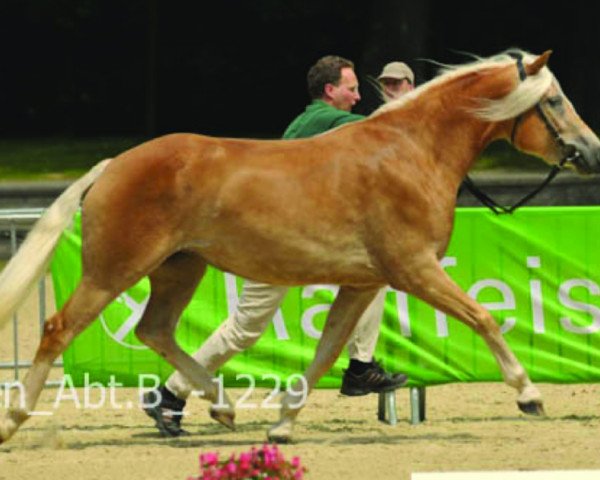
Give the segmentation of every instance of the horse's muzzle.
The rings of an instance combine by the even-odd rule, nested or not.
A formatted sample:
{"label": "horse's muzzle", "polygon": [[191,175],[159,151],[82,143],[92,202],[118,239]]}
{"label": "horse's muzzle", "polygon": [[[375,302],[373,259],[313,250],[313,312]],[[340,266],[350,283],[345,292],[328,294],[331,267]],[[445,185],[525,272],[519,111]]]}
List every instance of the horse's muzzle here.
{"label": "horse's muzzle", "polygon": [[566,165],[571,164],[579,174],[589,174],[600,173],[600,146],[592,146],[585,142],[575,142],[566,144],[564,154],[564,164]]}

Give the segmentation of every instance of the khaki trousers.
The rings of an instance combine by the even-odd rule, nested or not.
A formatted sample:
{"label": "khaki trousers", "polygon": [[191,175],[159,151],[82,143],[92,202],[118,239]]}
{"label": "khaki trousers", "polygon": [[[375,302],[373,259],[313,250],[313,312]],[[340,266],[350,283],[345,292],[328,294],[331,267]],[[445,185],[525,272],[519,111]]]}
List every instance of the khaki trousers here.
{"label": "khaki trousers", "polygon": [[[276,286],[246,280],[235,312],[210,336],[192,357],[212,374],[235,354],[252,346],[262,334],[275,314],[288,290],[288,287]],[[378,338],[380,324],[383,314],[386,288],[382,288],[359,320],[347,344],[350,358],[366,362],[371,362]],[[166,382],[166,387],[179,398],[186,399],[194,389],[179,372],[174,372]]]}

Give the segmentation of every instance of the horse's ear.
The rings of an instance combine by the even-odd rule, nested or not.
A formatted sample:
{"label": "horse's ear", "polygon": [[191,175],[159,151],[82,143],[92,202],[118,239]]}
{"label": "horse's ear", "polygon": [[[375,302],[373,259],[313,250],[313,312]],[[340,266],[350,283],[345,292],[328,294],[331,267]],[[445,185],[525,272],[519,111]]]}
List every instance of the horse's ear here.
{"label": "horse's ear", "polygon": [[546,65],[551,54],[553,50],[547,50],[542,54],[534,61],[530,64],[526,65],[525,69],[528,76],[535,75]]}

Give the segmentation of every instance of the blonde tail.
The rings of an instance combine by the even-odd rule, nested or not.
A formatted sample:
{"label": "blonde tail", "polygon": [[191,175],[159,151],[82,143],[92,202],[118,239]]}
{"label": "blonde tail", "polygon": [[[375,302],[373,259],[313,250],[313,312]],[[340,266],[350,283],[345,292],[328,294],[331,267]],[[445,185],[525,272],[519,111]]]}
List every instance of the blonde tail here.
{"label": "blonde tail", "polygon": [[45,272],[54,250],[63,231],[68,225],[79,207],[81,199],[86,190],[95,182],[111,159],[107,159],[99,163],[83,176],[68,187],[44,213],[34,226],[17,252],[3,270],[0,275],[0,329],[9,319],[28,294],[35,283]]}

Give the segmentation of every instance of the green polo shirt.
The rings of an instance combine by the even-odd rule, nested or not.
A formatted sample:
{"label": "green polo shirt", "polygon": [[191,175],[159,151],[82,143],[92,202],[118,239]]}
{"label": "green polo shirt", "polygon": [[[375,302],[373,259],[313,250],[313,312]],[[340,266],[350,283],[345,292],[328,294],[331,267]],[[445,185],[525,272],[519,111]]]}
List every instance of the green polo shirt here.
{"label": "green polo shirt", "polygon": [[344,124],[364,119],[364,115],[355,114],[338,109],[321,100],[313,100],[313,102],[306,107],[305,111],[293,120],[284,133],[282,138],[286,139],[310,137],[324,132]]}

